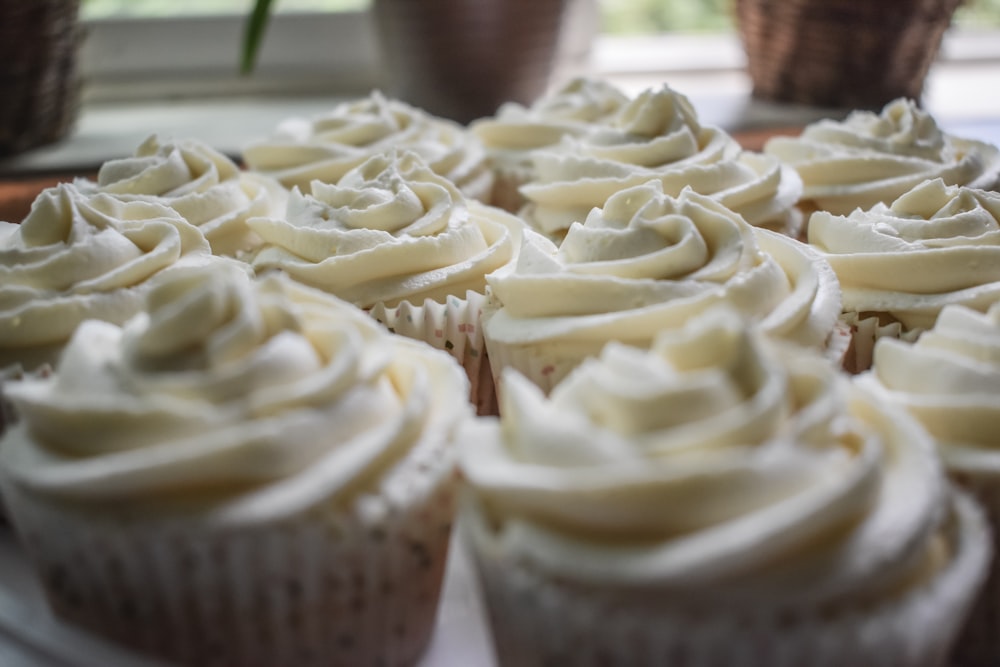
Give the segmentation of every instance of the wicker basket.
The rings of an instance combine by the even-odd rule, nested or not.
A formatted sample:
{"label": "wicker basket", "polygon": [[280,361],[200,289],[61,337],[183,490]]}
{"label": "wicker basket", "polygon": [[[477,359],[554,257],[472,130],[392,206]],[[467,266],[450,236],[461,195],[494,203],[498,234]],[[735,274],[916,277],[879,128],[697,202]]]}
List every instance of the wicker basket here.
{"label": "wicker basket", "polygon": [[961,0],[736,0],[738,23],[748,58],[748,69],[755,97],[768,100],[842,109],[878,109],[897,97],[920,99],[928,70],[939,49],[943,34]]}
{"label": "wicker basket", "polygon": [[78,19],[79,0],[0,0],[0,156],[13,154],[62,138],[72,127],[78,111],[80,85],[77,64],[77,55],[81,32]]}

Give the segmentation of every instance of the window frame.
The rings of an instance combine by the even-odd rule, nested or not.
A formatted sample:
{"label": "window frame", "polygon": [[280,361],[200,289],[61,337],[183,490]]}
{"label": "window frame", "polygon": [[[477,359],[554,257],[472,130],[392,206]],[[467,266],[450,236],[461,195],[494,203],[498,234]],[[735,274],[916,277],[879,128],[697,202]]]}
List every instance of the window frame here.
{"label": "window frame", "polygon": [[[256,70],[248,76],[240,75],[238,63],[245,15],[168,18],[117,18],[85,20],[80,64],[84,80],[84,102],[148,101],[158,99],[190,99],[258,96],[362,95],[385,84],[372,13],[367,9],[341,12],[294,12],[274,14],[262,45]],[[566,31],[573,36],[563,42],[556,80],[581,72],[619,80],[681,77],[686,82],[721,80],[743,74],[746,59],[736,32],[705,35],[597,36],[591,45],[585,35],[598,32],[597,2],[573,2]],[[953,26],[945,35],[937,63],[955,68],[1000,65],[1000,30]]]}
{"label": "window frame", "polygon": [[238,15],[167,18],[117,18],[84,20],[80,60],[85,102],[164,98],[274,94],[295,95],[335,90],[346,94],[368,90],[380,84],[380,67],[376,36],[370,13],[366,11],[283,13],[273,17],[262,44],[256,69],[247,76],[239,73],[239,57],[245,17]]}

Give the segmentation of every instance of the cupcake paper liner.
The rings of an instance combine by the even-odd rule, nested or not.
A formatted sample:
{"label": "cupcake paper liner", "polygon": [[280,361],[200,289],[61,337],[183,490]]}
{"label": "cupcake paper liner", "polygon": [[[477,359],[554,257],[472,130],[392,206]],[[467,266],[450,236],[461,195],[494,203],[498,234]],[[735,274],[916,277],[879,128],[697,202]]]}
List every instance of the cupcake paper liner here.
{"label": "cupcake paper liner", "polygon": [[427,299],[421,306],[405,301],[390,309],[378,303],[368,313],[394,333],[425,342],[438,349],[448,352],[463,366],[470,381],[470,401],[481,415],[497,415],[497,404],[491,368],[483,338],[481,318],[488,299],[484,294],[468,291],[464,299],[452,296],[443,304]]}
{"label": "cupcake paper liner", "polygon": [[[486,335],[485,340],[496,386],[495,393],[499,396],[502,392],[501,383],[502,369],[512,367],[544,391],[548,393],[577,366],[587,358],[599,355],[604,343],[575,343],[511,345],[499,342]],[[823,355],[838,367],[846,365],[852,341],[852,332],[850,326],[842,322],[838,322],[828,337]],[[485,320],[490,317],[495,307],[491,305],[486,308]]]}
{"label": "cupcake paper liner", "polygon": [[[989,570],[987,579],[980,591],[966,625],[955,646],[952,667],[983,667],[1000,665],[1000,564],[994,559]],[[984,509],[991,527],[995,555],[1000,548],[1000,477],[989,475],[976,475],[968,473],[952,473],[952,478],[962,487],[973,494]]]}
{"label": "cupcake paper liner", "polygon": [[931,580],[900,595],[862,604],[818,609],[777,609],[765,603],[751,607],[691,607],[648,595],[625,597],[604,589],[555,580],[503,555],[478,516],[464,511],[460,523],[462,533],[475,555],[500,665],[523,667],[538,665],[670,665],[674,667],[802,667],[888,666],[923,667],[947,665],[948,653],[985,572],[991,551],[985,519],[975,503],[956,493],[953,517],[947,531],[953,559]]}
{"label": "cupcake paper liner", "polygon": [[845,371],[854,374],[859,374],[870,369],[873,362],[873,352],[875,344],[880,338],[885,337],[900,339],[913,342],[919,335],[921,331],[905,331],[900,323],[895,321],[883,324],[877,315],[859,313],[852,311],[841,314],[840,321],[841,325],[847,325],[851,333],[851,340],[843,358],[843,367]]}
{"label": "cupcake paper liner", "polygon": [[843,368],[845,364],[852,340],[852,334],[851,327],[844,322],[840,321],[835,323],[834,328],[826,342],[826,348],[823,355],[828,359],[838,368]]}
{"label": "cupcake paper liner", "polygon": [[509,367],[515,369],[547,393],[587,357],[599,354],[600,348],[593,345],[579,344],[580,345],[566,344],[511,345],[499,343],[487,338],[486,343],[496,385],[495,391],[498,396],[502,393],[501,378],[503,369]]}
{"label": "cupcake paper liner", "polygon": [[433,630],[453,518],[454,460],[449,447],[438,441],[414,452],[376,492],[359,495],[349,508],[323,507],[281,522],[222,531],[190,518],[148,519],[50,505],[10,485],[5,490],[13,522],[57,615],[128,646],[189,665],[273,666],[278,665],[410,665],[419,657]]}

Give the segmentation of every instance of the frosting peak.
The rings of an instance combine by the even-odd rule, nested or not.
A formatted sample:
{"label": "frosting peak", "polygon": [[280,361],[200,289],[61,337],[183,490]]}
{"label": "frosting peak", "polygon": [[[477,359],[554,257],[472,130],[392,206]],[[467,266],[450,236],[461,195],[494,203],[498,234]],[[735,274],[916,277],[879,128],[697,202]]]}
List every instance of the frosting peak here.
{"label": "frosting peak", "polygon": [[133,156],[104,163],[99,171],[97,182],[78,181],[78,186],[85,191],[106,193],[124,201],[146,201],[158,203],[177,211],[183,218],[200,229],[216,254],[232,255],[255,246],[259,241],[248,229],[246,222],[249,217],[276,213],[283,210],[286,194],[279,184],[261,175],[242,172],[232,160],[205,144],[196,140],[164,141],[153,135],[140,145]]}
{"label": "frosting peak", "polygon": [[147,279],[181,262],[207,261],[210,253],[205,237],[174,210],[151,201],[123,201],[106,194],[88,195],[69,183],[43,191],[34,202],[31,212],[20,225],[0,223],[6,230],[0,236],[0,367],[17,361],[33,368],[42,359],[31,359],[33,348],[43,357],[50,354],[38,347],[65,343],[82,319],[91,318],[121,323],[140,309]]}
{"label": "frosting peak", "polygon": [[442,303],[449,294],[463,299],[467,291],[484,292],[486,274],[514,260],[522,224],[513,216],[465,199],[453,184],[435,172],[413,151],[392,151],[372,157],[351,171],[335,184],[313,183],[310,195],[293,190],[285,218],[256,218],[248,223],[266,242],[252,262],[257,270],[281,269],[301,281],[337,295],[367,309],[380,302],[392,307],[405,299],[417,305],[429,298]]}
{"label": "frosting peak", "polygon": [[[822,349],[840,311],[839,289],[832,271],[805,245],[772,232],[751,227],[740,216],[713,199],[685,188],[676,198],[664,193],[663,185],[657,180],[611,195],[603,209],[594,209],[583,223],[574,223],[559,246],[538,234],[527,232],[515,267],[487,277],[496,299],[497,312],[488,315],[484,326],[488,345],[538,350],[542,358],[562,358],[570,365],[584,356],[597,354],[607,341],[614,340],[647,348],[660,330],[678,328],[697,314],[725,302],[775,335]],[[548,372],[549,382],[555,382],[567,369]]]}
{"label": "frosting peak", "polygon": [[880,340],[875,347],[872,372],[859,376],[858,382],[867,388],[880,393],[915,416],[936,440],[943,460],[955,472],[992,476],[1000,472],[1000,453],[997,449],[997,434],[1000,427],[1000,409],[996,397],[1000,391],[1000,302],[996,302],[984,313],[958,305],[949,305],[942,310],[933,328],[925,332],[912,344],[890,339]]}
{"label": "frosting peak", "polygon": [[775,603],[828,601],[890,589],[906,578],[930,547],[946,487],[929,442],[912,421],[853,389],[824,359],[795,348],[765,343],[731,311],[709,311],[680,330],[664,332],[647,352],[612,343],[565,378],[548,397],[512,370],[505,373],[501,423],[476,425],[460,455],[474,501],[472,529],[491,534],[490,542],[509,559],[526,561],[558,577],[595,584],[650,589]]}
{"label": "frosting peak", "polygon": [[593,207],[602,207],[612,194],[655,179],[660,181],[665,191],[676,196],[686,187],[714,198],[741,214],[752,224],[784,228],[799,219],[791,210],[802,188],[797,177],[773,158],[744,152],[736,141],[720,129],[701,125],[689,99],[667,86],[645,91],[626,105],[607,121],[578,136],[567,135],[558,143],[533,153],[535,175],[520,191],[528,201],[521,213],[539,232],[558,238],[573,222],[582,221]]}
{"label": "frosting peak", "polygon": [[849,311],[889,313],[910,330],[923,330],[932,326],[939,312],[946,304],[959,303],[981,310],[1000,299],[1000,193],[947,185],[940,178],[922,183],[897,199],[889,206],[880,203],[866,211],[856,210],[846,216],[820,211],[810,216],[808,242],[824,255],[838,275],[844,292],[844,308]]}
{"label": "frosting peak", "polygon": [[346,173],[364,162],[370,157],[394,148],[416,152],[433,171],[454,183],[466,196],[486,201],[494,180],[486,165],[484,150],[478,140],[457,123],[432,116],[423,111],[396,100],[389,100],[376,90],[368,97],[339,104],[328,112],[311,119],[293,118],[281,123],[271,138],[255,142],[244,149],[244,158],[251,169],[272,176],[289,188],[296,186],[307,193],[313,182],[337,183]]}
{"label": "frosting peak", "polygon": [[868,209],[879,203],[888,204],[925,180],[941,178],[946,184],[988,189],[995,186],[1000,175],[1000,149],[985,143],[953,136],[943,131],[932,117],[911,100],[899,99],[890,103],[879,113],[855,110],[843,121],[823,120],[806,127],[799,137],[777,137],[769,140],[764,151],[796,169],[804,184],[802,199],[810,201],[819,209],[836,214],[848,214],[856,208]]}
{"label": "frosting peak", "polygon": [[180,269],[154,282],[146,310],[121,327],[93,320],[82,324],[65,351],[64,362],[53,379],[21,382],[9,391],[24,419],[3,450],[11,480],[51,499],[85,503],[129,502],[136,511],[172,511],[205,507],[208,520],[229,524],[276,519],[365,486],[425,438],[447,438],[458,420],[467,417],[467,383],[461,370],[447,355],[385,332],[373,319],[347,304],[274,275],[254,281],[231,264]]}

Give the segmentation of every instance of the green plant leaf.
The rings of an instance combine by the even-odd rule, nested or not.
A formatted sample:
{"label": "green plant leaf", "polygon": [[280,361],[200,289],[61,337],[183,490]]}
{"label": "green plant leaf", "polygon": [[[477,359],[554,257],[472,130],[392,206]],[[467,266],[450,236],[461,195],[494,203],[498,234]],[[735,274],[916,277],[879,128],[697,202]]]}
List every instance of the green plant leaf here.
{"label": "green plant leaf", "polygon": [[247,21],[244,33],[241,54],[241,71],[244,75],[252,72],[256,64],[257,57],[264,34],[270,18],[270,12],[273,0],[255,0],[252,12]]}

